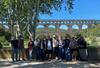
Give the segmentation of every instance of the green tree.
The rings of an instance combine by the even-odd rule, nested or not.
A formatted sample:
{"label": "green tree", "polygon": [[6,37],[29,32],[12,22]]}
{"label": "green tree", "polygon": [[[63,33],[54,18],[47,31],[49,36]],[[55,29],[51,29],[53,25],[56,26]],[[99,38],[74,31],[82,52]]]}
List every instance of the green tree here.
{"label": "green tree", "polygon": [[6,33],[5,32],[4,28],[0,25],[0,36],[2,36]]}
{"label": "green tree", "polygon": [[69,11],[71,14],[71,12],[73,8],[73,0],[2,0],[2,2],[0,4],[1,8],[0,6],[0,19],[7,19],[3,21],[9,22],[7,23],[10,24],[11,29],[12,33],[11,31],[13,38],[14,36],[14,28],[15,26],[13,25],[17,25],[17,29],[16,29],[18,34],[25,32],[25,29],[27,29],[30,36],[31,34],[32,36],[35,40],[35,36],[36,24],[37,23],[39,19],[39,15],[42,13],[43,14],[47,14],[51,15],[52,13],[52,9],[55,10],[60,10],[62,6],[60,6],[64,4],[63,3],[64,1],[67,5],[66,4],[66,9],[67,7]]}

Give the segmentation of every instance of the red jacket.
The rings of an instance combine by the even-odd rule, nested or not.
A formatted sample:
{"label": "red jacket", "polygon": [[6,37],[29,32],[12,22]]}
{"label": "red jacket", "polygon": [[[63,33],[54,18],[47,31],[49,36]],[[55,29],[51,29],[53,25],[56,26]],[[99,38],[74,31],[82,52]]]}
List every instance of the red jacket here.
{"label": "red jacket", "polygon": [[31,41],[29,41],[28,46],[29,51],[30,50],[33,49],[33,42]]}

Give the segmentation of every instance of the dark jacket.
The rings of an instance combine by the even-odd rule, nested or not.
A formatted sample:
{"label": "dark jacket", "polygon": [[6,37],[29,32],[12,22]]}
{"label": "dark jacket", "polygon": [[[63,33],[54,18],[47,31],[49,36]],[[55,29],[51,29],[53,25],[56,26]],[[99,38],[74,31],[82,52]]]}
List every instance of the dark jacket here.
{"label": "dark jacket", "polygon": [[86,48],[87,47],[87,43],[86,42],[83,38],[79,38],[77,41],[79,45],[79,48]]}
{"label": "dark jacket", "polygon": [[24,41],[23,37],[19,37],[18,40],[18,47],[21,49],[25,48],[24,47]]}
{"label": "dark jacket", "polygon": [[46,39],[46,50],[48,45],[48,40],[50,40],[51,46],[53,50],[53,43],[51,37],[50,39]]}
{"label": "dark jacket", "polygon": [[40,40],[39,44],[40,48],[41,49],[46,49],[46,43],[45,42],[47,41],[43,40]]}
{"label": "dark jacket", "polygon": [[11,44],[13,48],[18,48],[18,40],[11,40]]}
{"label": "dark jacket", "polygon": [[62,47],[67,48],[69,46],[70,42],[70,40],[68,39],[66,39],[62,42],[64,42],[64,46]]}

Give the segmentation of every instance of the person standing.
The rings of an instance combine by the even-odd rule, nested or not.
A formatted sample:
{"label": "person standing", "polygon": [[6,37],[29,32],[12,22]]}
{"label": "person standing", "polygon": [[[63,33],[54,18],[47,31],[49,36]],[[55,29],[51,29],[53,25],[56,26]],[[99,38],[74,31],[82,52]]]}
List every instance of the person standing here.
{"label": "person standing", "polygon": [[35,42],[34,43],[35,55],[36,60],[40,60],[40,50],[39,41],[41,40],[37,39],[33,41]]}
{"label": "person standing", "polygon": [[58,54],[59,56],[59,60],[64,60],[64,48],[63,47],[64,45],[62,37],[61,40],[60,38],[58,42],[59,50]]}
{"label": "person standing", "polygon": [[76,39],[74,38],[76,37],[72,37],[70,40],[69,48],[71,49],[72,60],[75,61],[73,60],[77,60],[78,54],[78,44]]}
{"label": "person standing", "polygon": [[25,60],[25,53],[24,44],[24,40],[22,34],[18,36],[18,50],[19,62],[21,58],[22,55],[22,60]]}
{"label": "person standing", "polygon": [[28,59],[31,60],[32,59],[32,55],[33,47],[33,42],[31,38],[30,37],[28,44],[28,56],[29,54]]}
{"label": "person standing", "polygon": [[53,35],[53,53],[54,59],[56,59],[57,61],[58,57],[58,49],[59,51],[58,46],[58,41],[55,35]]}
{"label": "person standing", "polygon": [[44,39],[40,39],[39,43],[40,49],[40,60],[45,60],[45,48]]}
{"label": "person standing", "polygon": [[81,60],[87,60],[88,53],[87,50],[87,43],[83,37],[81,36],[80,36],[77,41],[79,45],[79,55],[78,59]]}
{"label": "person standing", "polygon": [[52,56],[53,47],[52,40],[49,35],[48,38],[46,40],[46,51],[47,49],[46,53],[47,51],[46,55],[47,59],[49,59],[50,60]]}
{"label": "person standing", "polygon": [[18,61],[18,40],[16,39],[12,39],[11,41],[12,53],[12,61],[15,62],[13,61]]}
{"label": "person standing", "polygon": [[70,61],[71,59],[71,51],[69,47],[70,41],[70,39],[66,37],[64,40],[64,55],[65,53],[64,57],[65,55],[65,60]]}

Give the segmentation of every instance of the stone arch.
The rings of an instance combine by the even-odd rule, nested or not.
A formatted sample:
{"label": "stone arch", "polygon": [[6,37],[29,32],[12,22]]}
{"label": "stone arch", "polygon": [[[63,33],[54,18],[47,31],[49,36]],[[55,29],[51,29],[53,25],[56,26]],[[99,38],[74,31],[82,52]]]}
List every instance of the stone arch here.
{"label": "stone arch", "polygon": [[54,28],[56,28],[55,25],[49,25],[48,27],[50,35],[55,34],[56,29]]}
{"label": "stone arch", "polygon": [[64,25],[62,25],[59,27],[61,31],[61,35],[62,37],[66,35],[64,34],[66,34],[68,29],[68,25],[62,24]]}
{"label": "stone arch", "polygon": [[35,28],[44,28],[44,26],[43,25],[39,25]]}
{"label": "stone arch", "polygon": [[72,34],[76,34],[79,33],[79,26],[77,24],[73,24],[72,27]]}
{"label": "stone arch", "polygon": [[87,24],[83,24],[82,27],[82,29],[87,29],[88,27],[88,25]]}
{"label": "stone arch", "polygon": [[44,30],[44,26],[42,25],[38,25],[36,28],[36,36],[38,33],[42,33]]}
{"label": "stone arch", "polygon": [[60,29],[68,30],[68,26],[66,25],[62,25],[61,24]]}
{"label": "stone arch", "polygon": [[79,29],[78,25],[77,24],[73,24],[72,27],[72,29]]}
{"label": "stone arch", "polygon": [[55,28],[55,25],[49,25],[48,28]]}

